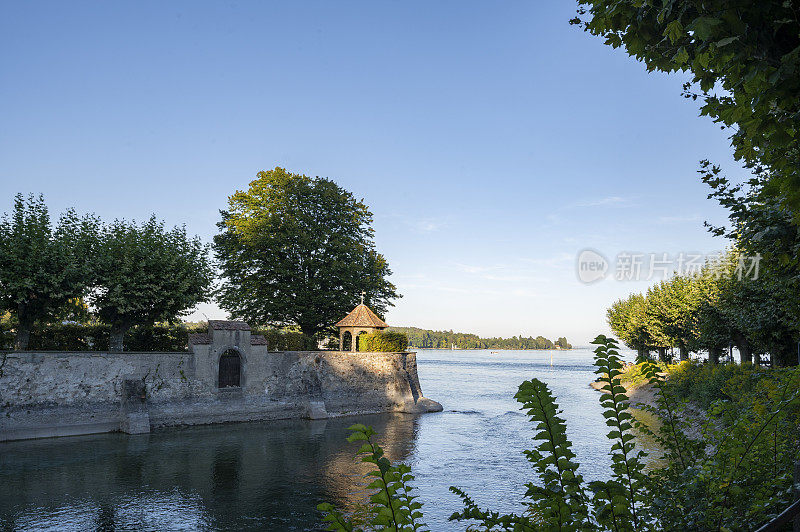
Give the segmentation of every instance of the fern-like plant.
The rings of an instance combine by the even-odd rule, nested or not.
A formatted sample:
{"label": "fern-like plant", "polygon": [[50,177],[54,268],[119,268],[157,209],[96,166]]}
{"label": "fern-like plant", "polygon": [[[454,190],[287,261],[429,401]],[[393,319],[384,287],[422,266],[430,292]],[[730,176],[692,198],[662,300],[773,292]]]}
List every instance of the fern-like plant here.
{"label": "fern-like plant", "polygon": [[372,437],[376,434],[373,428],[360,424],[356,424],[348,428],[352,433],[348,438],[348,442],[364,442],[356,454],[361,457],[362,462],[373,464],[375,468],[367,473],[372,480],[367,487],[375,491],[370,497],[370,504],[367,508],[366,524],[355,523],[351,517],[346,516],[329,503],[321,503],[316,508],[325,514],[323,520],[327,525],[326,531],[357,532],[367,530],[395,532],[423,532],[429,530],[422,521],[421,504],[412,493],[413,489],[410,484],[414,478],[409,467],[404,464],[393,465],[384,455],[383,449],[373,441]]}
{"label": "fern-like plant", "polygon": [[613,479],[605,482],[593,482],[590,487],[594,493],[593,502],[597,522],[606,524],[616,531],[640,529],[648,520],[646,503],[648,499],[647,478],[644,472],[646,452],[635,449],[635,437],[633,433],[633,415],[628,411],[629,400],[620,381],[621,370],[623,366],[619,356],[617,342],[601,334],[592,343],[596,345],[595,354],[595,364],[599,382],[603,384],[600,402],[604,409],[603,416],[611,430],[606,436],[614,442],[611,449]]}

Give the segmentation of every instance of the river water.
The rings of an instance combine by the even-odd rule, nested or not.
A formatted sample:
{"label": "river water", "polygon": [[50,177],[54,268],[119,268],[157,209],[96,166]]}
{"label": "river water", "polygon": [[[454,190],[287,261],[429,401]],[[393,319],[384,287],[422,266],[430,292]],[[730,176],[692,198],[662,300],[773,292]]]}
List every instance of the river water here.
{"label": "river water", "polygon": [[452,484],[466,490],[480,506],[503,511],[519,511],[525,483],[537,478],[521,452],[532,447],[533,428],[512,397],[521,381],[536,377],[546,382],[557,397],[584,477],[589,481],[607,476],[610,446],[596,391],[587,386],[594,378],[591,350],[577,349],[569,351],[541,351],[419,350],[418,358],[419,375],[424,395],[442,403],[445,411],[421,416],[391,414],[317,421],[298,420],[167,429],[140,436],[110,434],[0,443],[0,531],[125,530],[249,530],[294,531],[320,529],[316,504],[325,501],[356,509],[364,497],[363,469],[352,457],[358,445],[346,443],[347,426],[358,421],[376,427],[389,458],[412,465],[427,524],[433,531],[464,530],[467,524],[449,522],[447,518],[461,507],[459,499],[447,490]]}

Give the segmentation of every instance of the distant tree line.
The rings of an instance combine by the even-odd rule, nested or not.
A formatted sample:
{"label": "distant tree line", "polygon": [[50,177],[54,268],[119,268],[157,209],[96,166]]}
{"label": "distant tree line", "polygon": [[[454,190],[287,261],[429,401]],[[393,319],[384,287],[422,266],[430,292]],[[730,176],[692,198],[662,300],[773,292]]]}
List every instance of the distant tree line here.
{"label": "distant tree line", "polygon": [[521,337],[502,338],[498,337],[482,338],[474,334],[449,331],[438,331],[409,327],[389,327],[390,331],[403,333],[408,337],[409,347],[439,349],[451,348],[464,349],[515,349],[519,350],[534,349],[571,349],[572,347],[563,336],[554,342],[542,336],[532,337]]}

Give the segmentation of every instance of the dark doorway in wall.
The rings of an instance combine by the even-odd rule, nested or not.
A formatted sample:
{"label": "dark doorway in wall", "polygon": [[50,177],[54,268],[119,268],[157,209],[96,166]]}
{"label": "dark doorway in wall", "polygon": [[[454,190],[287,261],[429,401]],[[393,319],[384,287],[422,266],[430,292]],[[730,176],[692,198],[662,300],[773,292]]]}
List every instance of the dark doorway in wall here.
{"label": "dark doorway in wall", "polygon": [[352,347],[352,343],[353,339],[352,334],[348,331],[347,331],[343,334],[342,349],[344,351],[351,351]]}
{"label": "dark doorway in wall", "polygon": [[221,356],[219,360],[219,373],[218,388],[236,387],[240,387],[241,365],[241,358],[238,352],[234,350],[226,350]]}

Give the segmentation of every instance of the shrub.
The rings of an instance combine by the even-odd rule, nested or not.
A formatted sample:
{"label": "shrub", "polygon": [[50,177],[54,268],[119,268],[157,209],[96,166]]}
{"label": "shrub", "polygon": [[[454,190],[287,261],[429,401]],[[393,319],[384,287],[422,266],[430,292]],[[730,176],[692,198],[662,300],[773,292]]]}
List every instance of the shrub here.
{"label": "shrub", "polygon": [[55,351],[59,350],[66,351],[103,351],[108,349],[110,326],[102,324],[56,324],[37,327],[32,331],[28,349],[33,350]]}
{"label": "shrub", "polygon": [[[645,370],[648,365],[641,362],[629,365],[624,368],[620,375],[620,379],[624,386],[630,391],[642,385],[649,383],[649,379]],[[662,362],[657,364],[661,372],[667,371],[673,366],[668,366]]]}
{"label": "shrub", "polygon": [[[31,334],[28,348],[32,350],[53,351],[105,351],[109,350],[110,326],[106,324],[89,324],[65,323],[46,325],[35,329]],[[125,347],[126,351],[167,352],[187,351],[188,333],[206,331],[205,325],[164,324],[160,325],[135,327],[131,329]],[[0,324],[0,346],[10,349],[13,345],[13,335],[9,324]]]}
{"label": "shrub", "polygon": [[272,328],[265,328],[263,329],[253,329],[252,334],[257,334],[262,335],[266,338],[269,351],[306,351],[317,350],[317,341],[312,337],[296,331],[289,331]]}
{"label": "shrub", "polygon": [[11,324],[0,320],[0,349],[12,349],[14,342],[14,338],[15,336]]}
{"label": "shrub", "polygon": [[207,332],[207,324],[189,326],[178,324],[172,325],[137,326],[130,329],[126,336],[125,351],[163,351],[167,352],[188,350],[188,333]]}
{"label": "shrub", "polygon": [[376,331],[376,332],[360,335],[358,340],[359,344],[358,351],[369,352],[401,352],[406,350],[408,346],[408,338],[404,333]]}
{"label": "shrub", "polygon": [[706,408],[716,401],[736,401],[751,394],[757,382],[764,380],[774,380],[787,371],[782,369],[768,369],[748,364],[741,365],[735,364],[703,364],[695,362],[685,362],[679,365],[670,366],[668,373],[669,377],[667,383],[670,389],[675,395],[686,399]]}

